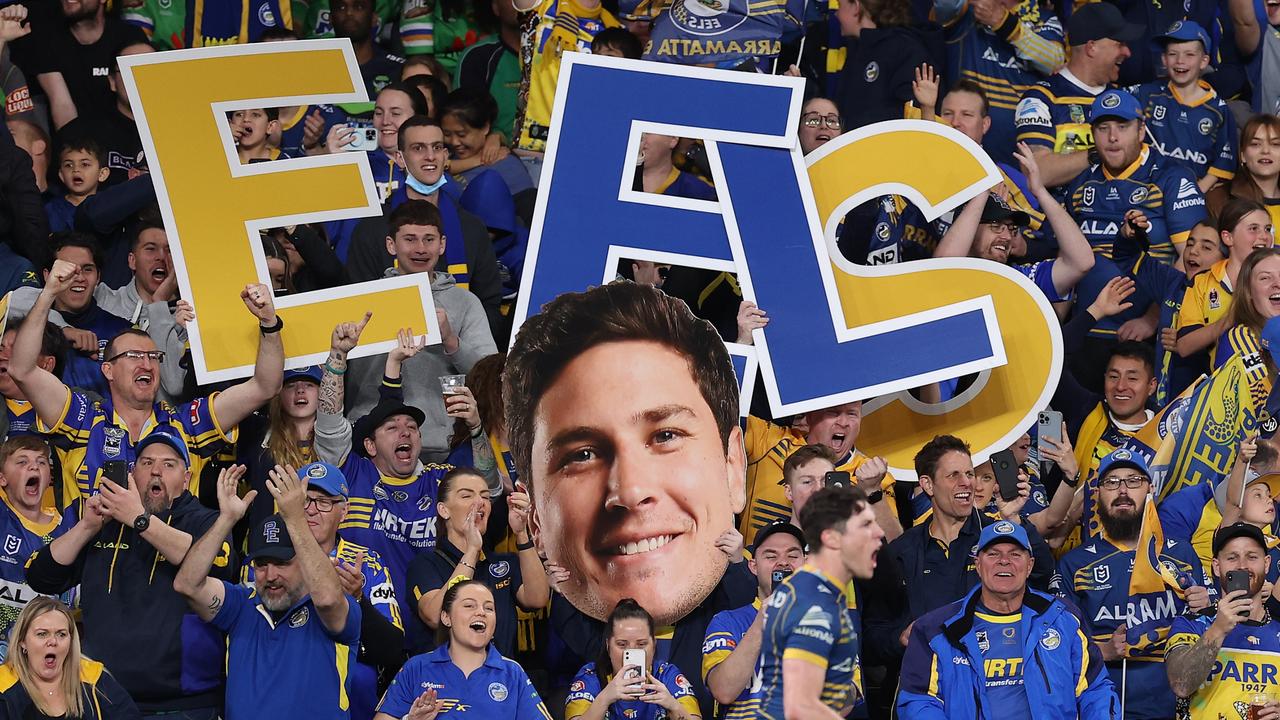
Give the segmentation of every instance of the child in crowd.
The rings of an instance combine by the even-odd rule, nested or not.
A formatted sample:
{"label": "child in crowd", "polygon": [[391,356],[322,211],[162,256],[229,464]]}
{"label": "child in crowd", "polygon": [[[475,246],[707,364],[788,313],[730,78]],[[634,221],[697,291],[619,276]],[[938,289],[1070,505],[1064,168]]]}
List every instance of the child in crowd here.
{"label": "child in crowd", "polygon": [[48,200],[45,209],[51,232],[74,230],[76,209],[89,197],[96,193],[101,183],[106,180],[110,172],[103,151],[96,143],[88,139],[81,139],[63,147],[59,155],[58,177],[67,194]]}

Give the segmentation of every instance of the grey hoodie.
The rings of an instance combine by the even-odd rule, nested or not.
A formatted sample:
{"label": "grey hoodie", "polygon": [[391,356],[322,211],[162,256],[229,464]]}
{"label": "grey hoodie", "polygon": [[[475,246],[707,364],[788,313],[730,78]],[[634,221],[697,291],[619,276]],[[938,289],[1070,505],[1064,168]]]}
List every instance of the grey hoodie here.
{"label": "grey hoodie", "polygon": [[[445,375],[466,374],[479,359],[498,352],[483,306],[475,295],[457,286],[452,275],[434,271],[431,286],[435,307],[444,310],[448,317],[450,325],[460,338],[457,353],[446,354],[441,344],[431,345],[403,364],[402,371],[402,385],[406,403],[422,410],[426,417],[421,429],[422,433],[423,456],[433,461],[442,461],[449,451],[448,442],[453,430],[453,419],[446,414],[438,377]],[[369,412],[377,402],[385,368],[386,354],[349,360],[346,378],[345,408],[348,417],[353,423]],[[386,272],[387,277],[397,277],[398,271],[393,267]],[[415,333],[421,334],[425,328],[413,328]]]}

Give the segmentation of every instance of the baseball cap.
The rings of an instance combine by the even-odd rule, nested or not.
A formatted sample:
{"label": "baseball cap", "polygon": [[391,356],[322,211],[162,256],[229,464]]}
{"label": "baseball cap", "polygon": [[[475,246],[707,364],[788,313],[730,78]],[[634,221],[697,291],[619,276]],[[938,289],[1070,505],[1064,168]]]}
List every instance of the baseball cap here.
{"label": "baseball cap", "polygon": [[248,561],[253,561],[260,558],[271,559],[286,562],[292,559],[295,555],[294,548],[283,519],[279,514],[275,514],[263,520],[255,529],[248,539]]}
{"label": "baseball cap", "polygon": [[1026,531],[1022,526],[1005,520],[1001,520],[988,525],[982,529],[979,539],[978,546],[979,551],[985,550],[988,546],[1000,542],[1011,542],[1030,552],[1031,548]]}
{"label": "baseball cap", "polygon": [[422,410],[407,404],[400,400],[389,398],[384,398],[366,415],[357,422],[354,429],[354,439],[359,443],[371,436],[375,430],[391,417],[404,414],[410,416],[420,427],[425,420],[425,415]]}
{"label": "baseball cap", "polygon": [[[1270,494],[1273,498],[1280,493],[1280,473],[1273,472],[1261,474],[1251,467],[1246,470],[1244,485],[1246,489],[1256,483],[1261,483],[1267,486]],[[1214,490],[1214,497],[1219,510],[1225,508],[1228,502],[1238,503],[1241,497],[1228,498],[1228,482],[1224,479],[1218,483]]]}
{"label": "baseball cap", "polygon": [[1083,45],[1091,41],[1111,39],[1128,44],[1143,38],[1145,30],[1143,26],[1126,22],[1118,8],[1108,2],[1100,1],[1087,3],[1073,12],[1067,24],[1067,37],[1071,47]]}
{"label": "baseball cap", "polygon": [[1140,454],[1121,447],[1106,456],[1100,461],[1097,477],[1102,480],[1111,470],[1126,467],[1138,470],[1149,478],[1151,477],[1151,471],[1145,459]]}
{"label": "baseball cap", "polygon": [[349,497],[348,487],[345,476],[340,469],[329,463],[321,461],[306,465],[299,472],[299,476],[307,481],[308,486],[323,491],[326,495],[334,496]]}
{"label": "baseball cap", "polygon": [[1190,20],[1180,20],[1173,23],[1165,33],[1155,37],[1154,40],[1162,46],[1171,42],[1179,42],[1200,41],[1206,53],[1212,45],[1208,33],[1197,22]]}
{"label": "baseball cap", "polygon": [[1252,539],[1265,551],[1267,547],[1266,539],[1261,529],[1248,523],[1242,522],[1237,522],[1226,527],[1221,528],[1215,533],[1212,544],[1213,555],[1217,556],[1225,545],[1232,540],[1243,537]]}
{"label": "baseball cap", "polygon": [[1135,97],[1124,91],[1112,89],[1105,91],[1095,99],[1090,109],[1090,123],[1096,123],[1106,118],[1116,118],[1127,121],[1144,118],[1143,108]]}
{"label": "baseball cap", "polygon": [[294,379],[302,378],[307,379],[319,384],[322,378],[322,370],[320,366],[312,365],[299,368],[287,369],[284,372],[283,382],[287,383]]}
{"label": "baseball cap", "polygon": [[1019,227],[1026,227],[1030,221],[1029,215],[1025,212],[1010,208],[1006,202],[997,196],[989,194],[980,221],[984,224],[992,222],[1005,221],[1011,222]]}
{"label": "baseball cap", "polygon": [[167,424],[161,424],[152,429],[135,447],[135,451],[138,457],[147,446],[157,443],[162,443],[174,449],[189,468],[190,464],[190,456],[185,441],[173,427]]}
{"label": "baseball cap", "polygon": [[758,549],[768,538],[780,533],[788,534],[795,538],[799,543],[802,549],[806,549],[806,542],[803,536],[801,529],[788,521],[776,521],[758,530],[750,550],[754,556]]}

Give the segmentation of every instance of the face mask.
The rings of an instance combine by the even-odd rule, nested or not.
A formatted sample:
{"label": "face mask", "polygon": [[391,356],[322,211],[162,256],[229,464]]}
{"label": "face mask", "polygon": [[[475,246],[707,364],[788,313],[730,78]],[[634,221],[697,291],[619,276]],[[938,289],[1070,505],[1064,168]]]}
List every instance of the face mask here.
{"label": "face mask", "polygon": [[440,178],[436,182],[429,185],[421,182],[410,174],[406,174],[406,185],[417,193],[428,196],[435,193],[448,182],[447,174],[442,173]]}

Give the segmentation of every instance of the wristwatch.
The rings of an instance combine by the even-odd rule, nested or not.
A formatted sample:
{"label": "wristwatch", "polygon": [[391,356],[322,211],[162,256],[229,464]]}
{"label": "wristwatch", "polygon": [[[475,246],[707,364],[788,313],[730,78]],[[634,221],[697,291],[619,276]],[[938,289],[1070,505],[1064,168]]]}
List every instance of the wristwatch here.
{"label": "wristwatch", "polygon": [[882,500],[884,495],[883,490],[878,490],[867,496],[867,501],[869,505],[874,505]]}
{"label": "wristwatch", "polygon": [[145,532],[149,527],[151,516],[149,512],[145,511],[135,519],[132,524],[133,528],[139,533]]}

